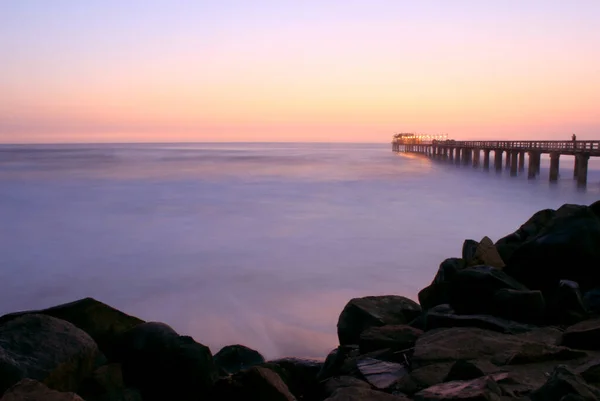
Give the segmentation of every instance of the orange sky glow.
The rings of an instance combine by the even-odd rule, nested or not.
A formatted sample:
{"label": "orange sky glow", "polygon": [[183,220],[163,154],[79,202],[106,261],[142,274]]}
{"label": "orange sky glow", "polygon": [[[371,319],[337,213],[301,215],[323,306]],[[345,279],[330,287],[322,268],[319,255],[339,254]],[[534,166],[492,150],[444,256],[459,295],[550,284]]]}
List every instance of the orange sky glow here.
{"label": "orange sky glow", "polygon": [[573,131],[582,139],[600,139],[600,32],[595,25],[600,18],[600,1],[514,1],[494,2],[462,1],[452,2],[432,1],[414,2],[390,1],[323,2],[225,1],[217,5],[206,2],[184,2],[178,8],[164,2],[59,1],[58,5],[34,0],[11,0],[0,3],[0,59],[0,143],[65,142],[263,141],[388,142],[394,132],[445,133],[457,139],[568,139]]}

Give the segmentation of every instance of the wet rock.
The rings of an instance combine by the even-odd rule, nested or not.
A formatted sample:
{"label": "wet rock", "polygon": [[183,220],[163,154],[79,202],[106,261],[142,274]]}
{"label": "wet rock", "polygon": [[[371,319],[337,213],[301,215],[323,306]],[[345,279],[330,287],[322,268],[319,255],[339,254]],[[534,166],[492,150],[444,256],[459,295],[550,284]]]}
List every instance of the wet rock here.
{"label": "wet rock", "polygon": [[464,259],[456,258],[448,258],[443,261],[440,265],[432,283],[434,284],[437,283],[448,282],[452,280],[456,273],[466,267],[466,263]]}
{"label": "wet rock", "polygon": [[221,350],[214,355],[214,362],[217,367],[229,374],[235,373],[239,371],[255,365],[258,365],[265,362],[264,357],[259,352],[245,346],[237,344],[239,345],[231,345],[223,347]]}
{"label": "wet rock", "polygon": [[424,366],[418,366],[410,372],[410,378],[419,390],[444,382],[446,377],[447,377],[454,362],[439,362],[435,361]]}
{"label": "wet rock", "polygon": [[409,401],[409,399],[403,396],[389,394],[379,391],[358,387],[345,387],[337,390],[334,394],[325,400],[330,401],[399,401]]}
{"label": "wet rock", "polygon": [[1,398],[1,401],[35,401],[39,400],[50,401],[85,401],[73,392],[60,392],[49,388],[43,384],[33,379],[25,378],[20,381],[8,389]]}
{"label": "wet rock", "polygon": [[210,399],[217,400],[237,400],[260,401],[295,401],[296,399],[291,393],[287,386],[278,374],[267,368],[259,366],[255,366],[237,373],[229,377],[223,378],[219,380],[211,391],[211,395]]}
{"label": "wet rock", "polygon": [[477,249],[479,245],[477,241],[469,239],[468,239],[464,241],[462,249],[462,259],[466,261],[467,266],[471,266],[475,261],[474,261]]}
{"label": "wet rock", "polygon": [[424,311],[441,304],[448,304],[448,290],[449,284],[458,271],[462,270],[466,267],[466,263],[464,259],[454,258],[448,258],[441,263],[431,285],[421,290],[418,295],[419,302]]}
{"label": "wet rock", "polygon": [[494,363],[501,365],[527,364],[548,361],[566,361],[581,358],[588,355],[584,352],[565,347],[555,346],[542,343],[529,342],[520,345],[515,349],[496,355],[494,359]]}
{"label": "wet rock", "polygon": [[594,359],[579,366],[575,369],[575,373],[579,374],[585,380],[590,383],[596,384],[600,383],[600,359]]}
{"label": "wet rock", "polygon": [[359,347],[361,353],[366,353],[383,349],[403,350],[413,347],[416,340],[423,332],[422,331],[407,325],[385,325],[387,326],[371,327],[360,334]]}
{"label": "wet rock", "polygon": [[61,391],[77,391],[82,379],[92,372],[99,354],[98,346],[89,335],[68,322],[44,315],[27,314],[8,321],[0,326],[0,394],[23,378],[29,378],[37,380],[54,389]]}
{"label": "wet rock", "polygon": [[338,321],[337,328],[340,345],[359,344],[360,335],[363,331],[371,327],[389,325],[406,324],[416,318],[421,312],[421,307],[413,301],[405,297],[392,295],[385,296],[372,296],[360,298],[355,298],[349,301],[343,310]]}
{"label": "wet rock", "polygon": [[559,401],[564,397],[568,395],[576,395],[581,397],[585,400],[596,400],[600,399],[600,391],[592,386],[588,385],[582,378],[564,365],[559,365],[554,370],[546,383],[540,388],[530,394],[531,401]]}
{"label": "wet rock", "polygon": [[117,363],[111,363],[102,366],[95,370],[92,375],[84,380],[78,393],[87,401],[141,401],[141,394],[135,389],[126,387],[123,380],[121,365]]}
{"label": "wet rock", "polygon": [[139,388],[145,401],[153,400],[176,399],[181,401],[198,399],[208,392],[217,378],[217,369],[214,363],[209,349],[205,346],[194,341],[191,337],[178,335],[171,327],[162,323],[149,322],[138,325],[124,334],[120,353],[124,380],[127,385]]}
{"label": "wet rock", "polygon": [[0,317],[0,325],[21,316],[31,314],[41,314],[67,321],[71,323],[91,336],[98,345],[101,351],[110,359],[116,359],[114,348],[118,338],[121,334],[143,322],[142,320],[124,313],[92,298],[86,298],[76,301],[41,310],[13,313]]}
{"label": "wet rock", "polygon": [[458,314],[488,314],[493,312],[493,299],[494,295],[498,290],[506,288],[518,290],[527,290],[526,287],[502,271],[498,269],[488,266],[476,266],[461,270],[454,277],[448,289],[449,303]]}
{"label": "wet rock", "polygon": [[542,291],[517,290],[509,288],[505,288],[497,291],[493,294],[492,307],[493,315],[514,321],[528,323],[538,324],[542,323],[546,314],[546,304]]}
{"label": "wet rock", "polygon": [[486,376],[472,380],[458,381],[453,381],[435,385],[419,392],[414,396],[414,400],[422,401],[445,400],[475,400],[479,401],[500,400],[499,396],[502,395],[502,391],[496,381],[509,376],[506,374],[498,374],[495,376]]}
{"label": "wet rock", "polygon": [[504,271],[529,288],[540,290],[545,294],[550,293],[556,288],[560,280],[569,280],[579,283],[584,292],[593,288],[600,286],[600,270],[596,267],[600,265],[600,219],[594,214],[593,210],[585,206],[573,205],[563,205],[542,228],[534,235],[526,240],[511,256]]}
{"label": "wet rock", "polygon": [[323,392],[327,398],[328,397],[331,396],[336,390],[347,387],[354,388],[363,388],[370,389],[371,385],[364,381],[354,377],[350,376],[336,376],[338,377],[333,377],[325,381],[323,385]]}
{"label": "wet rock", "polygon": [[513,334],[524,333],[536,329],[536,326],[517,322],[489,315],[475,314],[477,315],[460,315],[449,312],[454,310],[447,305],[439,305],[427,312],[425,316],[425,331],[429,331],[440,328],[463,327],[473,327],[496,331],[502,333],[508,333]]}
{"label": "wet rock", "polygon": [[408,375],[408,371],[405,365],[397,363],[383,361],[372,358],[362,358],[357,361],[357,367],[368,383],[378,389],[386,389],[403,377]]}
{"label": "wet rock", "polygon": [[563,338],[561,344],[567,347],[578,349],[591,350],[600,350],[600,341],[598,340],[600,337],[600,318],[595,318],[593,319],[589,319],[578,323],[567,328],[563,335]]}

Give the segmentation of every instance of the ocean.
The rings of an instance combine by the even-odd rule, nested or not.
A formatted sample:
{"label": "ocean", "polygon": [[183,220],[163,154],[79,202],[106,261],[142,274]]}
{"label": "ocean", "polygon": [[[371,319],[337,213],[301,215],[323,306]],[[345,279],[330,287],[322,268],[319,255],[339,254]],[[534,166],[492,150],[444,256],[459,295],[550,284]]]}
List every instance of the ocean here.
{"label": "ocean", "polygon": [[528,180],[525,173],[518,177],[456,165],[416,155],[392,153],[390,144],[229,143],[195,143],[191,144],[1,145],[0,155],[0,314],[46,307],[90,296],[144,320],[164,322],[217,352],[223,345],[240,343],[259,350],[267,358],[290,356],[322,358],[337,345],[336,325],[339,314],[349,298],[370,295],[399,294],[416,300],[418,291],[430,282],[443,258],[460,256],[463,239],[499,238],[515,230],[536,211],[569,203],[590,204],[600,198],[600,160],[591,159],[587,189],[578,188],[572,177],[573,158],[562,156],[560,181],[548,183],[548,160],[543,160],[540,178]]}

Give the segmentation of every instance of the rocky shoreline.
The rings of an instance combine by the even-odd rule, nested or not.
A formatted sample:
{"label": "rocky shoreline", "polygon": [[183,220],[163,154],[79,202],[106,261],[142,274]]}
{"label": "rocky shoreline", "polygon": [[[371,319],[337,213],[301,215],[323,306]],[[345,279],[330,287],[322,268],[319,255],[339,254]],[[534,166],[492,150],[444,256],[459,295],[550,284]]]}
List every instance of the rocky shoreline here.
{"label": "rocky shoreline", "polygon": [[214,355],[205,346],[161,323],[143,321],[90,298],[37,311],[18,312],[0,317],[0,401],[35,400],[140,401],[240,400],[282,401],[299,400],[314,401],[491,400],[600,400],[600,201],[589,206],[569,205],[537,212],[515,232],[494,243],[488,238],[464,241],[461,257],[443,260],[431,284],[419,292],[419,304],[402,296],[391,295],[351,299],[340,314],[337,326],[340,345],[321,362],[294,358],[265,361],[260,353],[241,345],[227,346]]}

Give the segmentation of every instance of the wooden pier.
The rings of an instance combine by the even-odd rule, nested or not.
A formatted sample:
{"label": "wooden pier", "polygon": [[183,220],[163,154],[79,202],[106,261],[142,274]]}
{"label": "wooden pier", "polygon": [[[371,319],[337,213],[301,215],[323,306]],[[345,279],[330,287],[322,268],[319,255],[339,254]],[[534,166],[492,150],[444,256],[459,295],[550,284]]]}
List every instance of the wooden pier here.
{"label": "wooden pier", "polygon": [[458,164],[469,165],[489,170],[491,161],[490,154],[494,152],[493,168],[497,171],[501,171],[503,167],[510,171],[510,176],[516,176],[525,170],[525,155],[528,155],[528,178],[532,179],[539,175],[542,154],[550,154],[550,167],[549,178],[550,182],[557,181],[559,174],[559,163],[561,155],[571,155],[575,157],[573,176],[577,181],[579,185],[586,185],[587,179],[588,161],[590,157],[600,157],[600,141],[581,141],[575,140],[565,141],[463,141],[431,139],[431,136],[423,136],[412,134],[398,134],[393,137],[392,146],[393,152],[404,152],[419,153]]}

